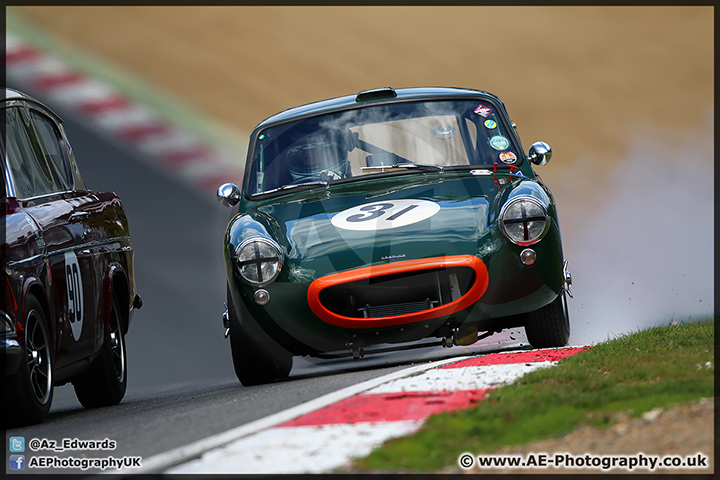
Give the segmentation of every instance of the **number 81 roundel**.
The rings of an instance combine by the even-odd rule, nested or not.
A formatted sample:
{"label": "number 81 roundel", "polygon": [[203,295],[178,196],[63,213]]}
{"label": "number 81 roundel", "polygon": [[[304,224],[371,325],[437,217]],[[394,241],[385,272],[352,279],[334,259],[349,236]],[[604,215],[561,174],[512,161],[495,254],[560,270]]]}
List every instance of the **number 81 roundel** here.
{"label": "number 81 roundel", "polygon": [[431,201],[415,199],[402,199],[398,200],[390,200],[365,204],[345,210],[335,215],[331,221],[334,226],[341,229],[361,231],[380,230],[400,227],[416,223],[429,218],[436,214],[440,209],[439,205]]}

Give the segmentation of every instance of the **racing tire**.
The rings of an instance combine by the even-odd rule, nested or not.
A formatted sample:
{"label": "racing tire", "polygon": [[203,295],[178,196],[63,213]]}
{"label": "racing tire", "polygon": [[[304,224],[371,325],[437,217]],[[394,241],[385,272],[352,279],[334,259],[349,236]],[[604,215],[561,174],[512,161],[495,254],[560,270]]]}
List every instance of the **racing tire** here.
{"label": "racing tire", "polygon": [[567,307],[567,300],[564,291],[551,303],[533,312],[526,314],[526,318],[524,323],[526,336],[530,344],[535,348],[546,348],[561,347],[567,345],[570,334],[569,315]]}
{"label": "racing tire", "polygon": [[73,380],[74,389],[79,402],[86,408],[95,408],[119,404],[124,396],[127,385],[127,362],[124,335],[122,330],[120,302],[117,296],[113,291],[109,320],[105,340],[102,346],[100,355],[88,371]]}
{"label": "racing tire", "polygon": [[27,311],[25,326],[25,339],[22,345],[22,360],[16,373],[6,379],[4,386],[4,393],[7,402],[3,414],[3,423],[5,427],[25,426],[40,423],[48,413],[52,402],[53,394],[53,354],[51,350],[51,338],[43,307],[34,295],[29,294],[26,301]]}
{"label": "racing tire", "polygon": [[230,325],[230,339],[234,370],[238,379],[244,387],[270,383],[275,380],[287,378],[292,367],[293,357],[289,352],[283,351],[272,352],[267,348],[258,343],[247,334],[236,319],[231,318]]}

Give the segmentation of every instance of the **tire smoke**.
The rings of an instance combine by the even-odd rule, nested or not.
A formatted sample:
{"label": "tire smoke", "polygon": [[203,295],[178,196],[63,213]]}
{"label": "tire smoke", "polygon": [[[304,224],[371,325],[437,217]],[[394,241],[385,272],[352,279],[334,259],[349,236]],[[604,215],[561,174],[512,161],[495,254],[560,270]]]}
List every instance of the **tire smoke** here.
{"label": "tire smoke", "polygon": [[600,157],[586,157],[567,168],[561,189],[555,182],[549,184],[558,202],[564,250],[573,278],[573,298],[569,300],[571,327],[570,344],[596,343],[626,333],[673,322],[684,323],[710,317],[714,310],[714,250],[713,115],[710,111],[702,124],[690,130],[670,132],[649,127],[641,128],[622,162]]}

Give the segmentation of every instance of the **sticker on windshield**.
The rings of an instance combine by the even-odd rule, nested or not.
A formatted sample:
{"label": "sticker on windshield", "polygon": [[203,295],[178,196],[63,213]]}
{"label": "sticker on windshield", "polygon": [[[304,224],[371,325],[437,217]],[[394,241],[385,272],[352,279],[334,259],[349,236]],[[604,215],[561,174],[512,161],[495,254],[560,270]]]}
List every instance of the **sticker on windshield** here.
{"label": "sticker on windshield", "polygon": [[505,137],[501,136],[494,136],[489,140],[490,144],[494,149],[499,150],[504,150],[508,148],[509,146],[509,142]]}
{"label": "sticker on windshield", "polygon": [[489,119],[484,122],[484,126],[489,129],[493,129],[497,127],[497,123],[493,120],[491,119]]}
{"label": "sticker on windshield", "polygon": [[516,155],[514,153],[510,152],[504,152],[499,155],[499,159],[504,163],[506,164],[510,164],[514,163],[517,159]]}
{"label": "sticker on windshield", "polygon": [[397,228],[416,223],[430,218],[440,210],[440,206],[434,202],[425,200],[409,199],[400,199],[369,203],[350,208],[335,215],[331,221],[334,226],[341,229],[359,231],[370,231]]}
{"label": "sticker on windshield", "polygon": [[77,341],[80,337],[83,323],[84,305],[83,288],[81,275],[81,271],[76,254],[71,251],[65,253],[65,270],[68,320],[70,324],[73,337]]}
{"label": "sticker on windshield", "polygon": [[485,118],[486,118],[491,114],[493,110],[489,107],[482,104],[479,104],[474,111],[474,113],[475,113]]}

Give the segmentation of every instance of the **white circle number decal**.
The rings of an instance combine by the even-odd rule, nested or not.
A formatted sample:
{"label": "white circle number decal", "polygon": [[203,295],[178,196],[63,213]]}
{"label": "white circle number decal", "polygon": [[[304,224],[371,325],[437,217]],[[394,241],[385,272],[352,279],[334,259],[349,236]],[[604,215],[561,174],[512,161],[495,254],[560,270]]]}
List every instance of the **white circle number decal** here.
{"label": "white circle number decal", "polygon": [[65,268],[68,316],[74,340],[79,340],[82,329],[84,308],[82,278],[81,280],[80,268],[76,254],[73,252],[65,252]]}
{"label": "white circle number decal", "polygon": [[363,231],[381,230],[400,227],[416,223],[429,218],[436,214],[440,209],[439,205],[431,201],[411,199],[401,199],[376,202],[358,206],[348,209],[337,214],[332,219],[332,223],[335,227],[348,230]]}

